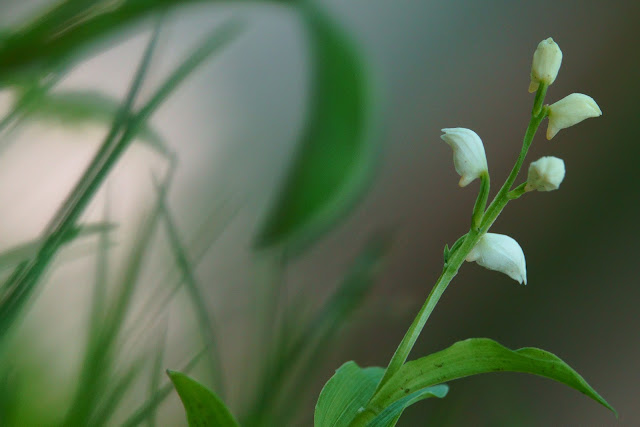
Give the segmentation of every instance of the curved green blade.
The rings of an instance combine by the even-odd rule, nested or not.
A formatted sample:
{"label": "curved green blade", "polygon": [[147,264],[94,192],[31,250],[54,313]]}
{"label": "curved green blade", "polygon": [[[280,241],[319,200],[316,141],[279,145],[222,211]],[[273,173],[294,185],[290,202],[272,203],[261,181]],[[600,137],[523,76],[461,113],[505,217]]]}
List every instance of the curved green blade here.
{"label": "curved green blade", "polygon": [[512,351],[492,340],[484,338],[476,338],[458,342],[444,350],[407,363],[386,383],[372,399],[367,408],[368,415],[362,419],[372,419],[390,405],[417,391],[444,382],[477,374],[505,371],[527,373],[545,377],[565,384],[583,393],[617,414],[614,408],[607,402],[573,369],[558,357],[546,351],[535,348],[524,348]]}
{"label": "curved green blade", "polygon": [[309,35],[313,71],[309,114],[298,147],[298,151],[281,191],[256,240],[256,246],[262,248],[286,244],[289,250],[297,251],[312,242],[344,215],[361,195],[370,179],[375,162],[377,150],[371,130],[373,106],[367,70],[351,41],[324,13],[306,2],[301,9]]}
{"label": "curved green blade", "polygon": [[398,420],[406,408],[422,400],[433,397],[443,398],[448,394],[449,388],[446,384],[441,384],[416,391],[397,401],[387,407],[375,418],[367,424],[367,427],[391,427],[395,426]]}

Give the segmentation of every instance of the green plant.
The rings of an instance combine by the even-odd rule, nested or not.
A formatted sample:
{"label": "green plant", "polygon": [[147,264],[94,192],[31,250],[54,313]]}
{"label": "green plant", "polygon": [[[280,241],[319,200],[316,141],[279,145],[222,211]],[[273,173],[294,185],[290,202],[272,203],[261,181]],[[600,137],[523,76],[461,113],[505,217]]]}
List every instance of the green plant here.
{"label": "green plant", "polygon": [[[521,151],[511,172],[493,200],[487,207],[490,184],[488,168],[482,141],[474,131],[462,128],[444,129],[442,139],[453,148],[455,168],[461,176],[460,187],[466,186],[476,179],[480,179],[480,190],[474,207],[469,231],[458,239],[451,247],[445,246],[443,272],[399,345],[386,369],[377,367],[361,368],[352,361],[342,365],[324,387],[318,399],[315,411],[315,426],[394,426],[405,409],[416,402],[432,397],[445,398],[449,389],[445,382],[482,373],[509,371],[528,373],[549,378],[567,385],[585,394],[609,409],[615,411],[578,373],[556,356],[546,351],[535,348],[524,348],[512,351],[489,339],[478,338],[461,341],[442,351],[408,362],[408,356],[438,301],[465,261],[474,261],[489,269],[499,271],[526,285],[526,267],[523,251],[515,240],[507,236],[488,232],[498,216],[509,202],[531,191],[550,191],[558,188],[565,175],[564,161],[553,157],[544,157],[531,164],[527,181],[514,188],[515,181],[539,126],[545,118],[549,118],[548,139],[553,138],[559,130],[574,125],[587,118],[602,115],[601,111],[593,99],[583,94],[573,94],[551,105],[543,105],[548,86],[554,81],[560,67],[562,54],[559,48],[551,38],[540,43],[534,55],[530,91],[536,92],[530,120],[523,142]],[[190,422],[211,420],[222,404],[218,401],[214,406],[196,408],[186,405]],[[210,392],[201,389],[190,391],[205,394]],[[182,389],[181,396],[185,399],[186,390]]]}
{"label": "green plant", "polygon": [[[248,25],[242,18],[229,19],[204,37],[145,100],[141,93],[169,9],[197,1],[157,0],[61,0],[30,22],[0,35],[0,87],[13,91],[14,104],[0,122],[3,148],[9,144],[8,132],[33,121],[67,125],[90,122],[107,124],[110,129],[95,156],[39,238],[0,252],[0,273],[5,274],[0,290],[0,425],[102,425],[112,423],[149,367],[148,394],[131,399],[136,406],[117,421],[126,426],[157,424],[156,410],[175,389],[182,400],[190,425],[285,425],[296,420],[300,403],[318,364],[327,354],[340,329],[364,301],[387,254],[392,236],[385,231],[371,238],[347,270],[337,288],[319,310],[306,316],[300,311],[279,307],[284,279],[280,276],[257,291],[266,293],[263,322],[268,328],[256,352],[259,369],[255,389],[244,392],[246,408],[233,415],[226,405],[225,369],[219,349],[224,345],[214,315],[206,307],[195,269],[225,227],[201,226],[200,239],[185,241],[166,198],[179,161],[167,140],[148,123],[151,116],[200,65],[234,41]],[[502,272],[526,284],[525,254],[512,238],[487,232],[508,202],[534,190],[545,191],[557,189],[564,176],[564,162],[549,156],[532,163],[526,183],[513,187],[540,122],[549,118],[548,139],[564,128],[601,113],[595,101],[583,94],[573,94],[547,107],[543,100],[560,67],[561,53],[552,39],[543,41],[535,52],[530,91],[536,92],[532,114],[520,154],[509,176],[487,208],[490,180],[482,140],[467,128],[444,129],[443,139],[454,149],[454,163],[464,187],[479,177],[480,188],[468,232],[444,250],[443,272],[386,368],[362,367],[347,361],[326,384],[315,407],[316,426],[393,426],[408,406],[430,397],[444,398],[450,389],[446,381],[486,372],[515,371],[548,377],[577,389],[613,411],[611,406],[571,368],[551,353],[530,347],[512,351],[489,339],[463,340],[444,350],[407,362],[410,352],[439,299],[466,259]],[[300,19],[308,44],[311,66],[309,107],[293,162],[281,190],[255,239],[255,250],[274,253],[283,266],[305,252],[351,210],[370,182],[380,150],[376,136],[376,99],[367,64],[348,34],[320,6],[308,1],[264,1],[286,6]],[[87,324],[87,335],[76,379],[65,403],[34,412],[41,395],[32,390],[47,373],[20,355],[33,353],[28,338],[13,336],[56,258],[78,239],[96,237],[96,269]],[[102,222],[84,224],[81,217],[129,146],[138,141],[147,144],[167,162],[167,172],[154,177],[156,203],[144,219],[121,276],[114,281],[110,266],[111,233],[116,229],[106,208]],[[150,16],[155,27],[124,100],[93,91],[58,91],[57,84],[108,36],[123,33]],[[164,379],[167,326],[163,313],[180,288],[185,289],[201,338],[203,348]],[[131,308],[156,232],[165,232],[174,267],[135,316]],[[209,388],[184,375],[203,360],[210,373]],[[129,345],[137,349],[131,361],[122,356]],[[299,298],[292,306],[304,307],[307,302]]]}

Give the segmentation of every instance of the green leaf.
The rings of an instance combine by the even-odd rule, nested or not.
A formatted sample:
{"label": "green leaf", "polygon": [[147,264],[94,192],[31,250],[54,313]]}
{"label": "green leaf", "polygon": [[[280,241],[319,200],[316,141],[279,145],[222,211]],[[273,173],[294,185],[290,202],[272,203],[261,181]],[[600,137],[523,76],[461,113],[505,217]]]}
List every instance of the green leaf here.
{"label": "green leaf", "polygon": [[367,424],[367,427],[393,427],[395,425],[405,409],[413,404],[425,399],[433,397],[443,398],[447,395],[449,388],[446,384],[441,384],[416,391],[397,401],[385,408],[377,417]]}
{"label": "green leaf", "polygon": [[[54,93],[42,93],[37,102],[31,104],[25,111],[25,116],[48,122],[57,122],[65,126],[76,126],[89,123],[109,125],[121,107],[121,102],[115,98],[95,91],[77,90]],[[170,151],[161,135],[145,122],[138,130],[138,136],[142,141],[147,143],[155,150],[163,155],[169,155]]]}
{"label": "green leaf", "polygon": [[167,372],[183,403],[187,417],[190,426],[216,426],[220,427],[229,426],[238,426],[238,424],[228,409],[220,399],[211,391],[199,383],[185,375],[179,372],[167,370]]}
{"label": "green leaf", "polygon": [[[125,1],[99,0],[58,0],[52,8],[43,8],[43,12],[33,20],[15,31],[0,33],[0,87],[32,78],[40,78],[61,67],[71,67],[108,44],[109,37],[121,37],[135,31],[135,25],[155,14],[160,14],[170,9],[195,3],[202,3],[202,0],[129,0]],[[209,0],[209,3],[220,3],[220,0]],[[287,3],[292,0],[279,0],[278,3]]]}
{"label": "green leaf", "polygon": [[504,371],[528,373],[552,379],[569,386],[590,397],[615,413],[615,411],[577,372],[555,355],[537,348],[524,348],[512,351],[492,340],[484,338],[477,338],[461,341],[444,350],[405,364],[379,391],[372,399],[367,408],[366,414],[362,414],[357,425],[368,425],[365,420],[374,418],[389,406],[411,394],[431,386],[456,379],[478,374]]}
{"label": "green leaf", "polygon": [[357,415],[360,409],[365,407],[373,393],[384,372],[383,368],[378,367],[360,368],[354,361],[349,361],[341,366],[326,384],[321,392],[315,409],[314,422],[314,427],[331,427],[348,426],[353,418]]}
{"label": "green leaf", "polygon": [[327,230],[354,205],[370,180],[378,149],[370,132],[373,122],[372,93],[367,70],[357,50],[348,36],[311,2],[304,2],[301,10],[309,34],[312,65],[311,89],[309,112],[294,159],[283,186],[256,239],[256,247],[265,248],[287,244],[288,256],[314,241],[321,233]]}

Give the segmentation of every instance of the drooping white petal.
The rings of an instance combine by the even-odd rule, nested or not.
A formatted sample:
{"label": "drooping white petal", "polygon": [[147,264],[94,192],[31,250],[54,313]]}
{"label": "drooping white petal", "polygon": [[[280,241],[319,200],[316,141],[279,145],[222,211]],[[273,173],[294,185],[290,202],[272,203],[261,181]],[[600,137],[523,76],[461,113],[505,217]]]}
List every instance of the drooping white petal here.
{"label": "drooping white petal", "polygon": [[464,187],[483,174],[488,171],[487,161],[483,144],[480,138],[474,131],[464,128],[446,128],[441,131],[445,133],[440,137],[453,149],[454,159],[454,165],[456,170],[461,177],[459,184],[460,187]]}
{"label": "drooping white petal", "polygon": [[573,93],[549,106],[549,112],[548,114],[549,122],[546,136],[548,140],[552,139],[559,131],[574,125],[588,118],[601,116],[602,112],[596,102],[590,97],[586,95],[578,93]]}
{"label": "drooping white petal", "polygon": [[531,74],[531,80],[529,92],[535,92],[538,88],[541,82],[551,85],[556,79],[562,60],[562,53],[558,45],[554,42],[551,37],[539,43],[534,53]]}
{"label": "drooping white petal", "polygon": [[550,191],[558,189],[565,176],[565,165],[563,160],[552,156],[546,156],[548,157],[543,157],[536,161],[531,163],[528,173],[527,183],[525,187],[526,192],[535,190],[540,191]]}
{"label": "drooping white petal", "polygon": [[506,235],[491,233],[487,233],[480,238],[476,245],[467,256],[466,261],[472,262],[474,261],[486,268],[504,273],[520,283],[527,284],[526,271],[526,264],[524,254],[518,243],[512,238]]}

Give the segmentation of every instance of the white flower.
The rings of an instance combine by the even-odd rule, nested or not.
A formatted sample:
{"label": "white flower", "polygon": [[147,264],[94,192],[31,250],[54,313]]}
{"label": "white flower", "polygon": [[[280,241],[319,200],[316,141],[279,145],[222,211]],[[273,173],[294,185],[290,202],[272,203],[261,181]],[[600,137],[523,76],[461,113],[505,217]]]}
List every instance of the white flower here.
{"label": "white flower", "polygon": [[588,118],[601,116],[602,112],[596,102],[590,97],[586,95],[577,93],[573,93],[549,106],[549,110],[548,114],[549,122],[546,136],[548,140],[552,139],[560,130],[574,125]]}
{"label": "white flower", "polygon": [[536,161],[531,163],[528,173],[528,178],[525,190],[530,191],[534,190],[541,191],[550,191],[558,189],[565,176],[565,165],[563,160],[552,156],[543,157]]}
{"label": "white flower", "polygon": [[453,149],[455,169],[461,177],[459,184],[460,187],[464,187],[480,176],[488,171],[487,161],[483,145],[481,139],[474,131],[464,128],[446,128],[441,131],[445,133],[440,137]]}
{"label": "white flower", "polygon": [[539,43],[537,48],[534,53],[531,74],[531,82],[529,88],[529,93],[536,92],[541,82],[551,85],[556,79],[562,60],[562,53],[558,45],[554,42],[551,37]]}
{"label": "white flower", "polygon": [[522,250],[518,243],[512,238],[506,235],[491,233],[487,233],[480,238],[476,245],[470,252],[465,260],[470,262],[475,261],[480,265],[488,269],[502,272],[520,283],[527,284],[525,258]]}

